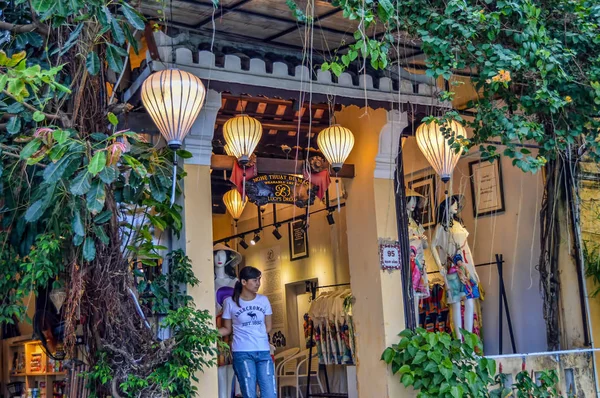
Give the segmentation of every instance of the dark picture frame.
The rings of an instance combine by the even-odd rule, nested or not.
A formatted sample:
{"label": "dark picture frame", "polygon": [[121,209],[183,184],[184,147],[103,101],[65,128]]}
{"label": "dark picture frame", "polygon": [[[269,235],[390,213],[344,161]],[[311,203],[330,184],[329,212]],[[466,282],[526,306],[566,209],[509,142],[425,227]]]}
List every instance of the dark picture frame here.
{"label": "dark picture frame", "polygon": [[437,221],[436,216],[437,205],[436,200],[436,175],[435,173],[411,180],[407,181],[408,188],[412,189],[418,193],[424,196],[425,199],[421,213],[421,220],[415,220],[421,222],[421,224],[425,229],[435,225]]}
{"label": "dark picture frame", "polygon": [[[471,182],[471,197],[473,205],[473,213],[475,218],[488,215],[500,213],[505,211],[505,204],[501,161],[497,159],[492,164],[488,161],[476,160],[469,163],[469,171]],[[483,202],[479,201],[483,196]]]}
{"label": "dark picture frame", "polygon": [[290,260],[294,261],[309,257],[308,235],[305,228],[305,224],[304,220],[301,220],[288,223],[289,234],[289,238]]}

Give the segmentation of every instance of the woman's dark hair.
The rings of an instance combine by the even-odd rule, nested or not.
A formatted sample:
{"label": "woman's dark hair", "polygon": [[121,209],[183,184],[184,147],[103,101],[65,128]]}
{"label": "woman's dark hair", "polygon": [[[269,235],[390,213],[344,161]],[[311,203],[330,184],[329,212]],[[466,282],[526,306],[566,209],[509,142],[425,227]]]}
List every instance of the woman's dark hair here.
{"label": "woman's dark hair", "polygon": [[454,221],[458,222],[462,225],[464,225],[462,219],[457,214],[451,215],[450,216],[449,209],[455,202],[460,206],[460,201],[458,197],[454,196],[442,201],[439,205],[437,211],[437,223],[442,225],[446,231],[453,226]]}
{"label": "woman's dark hair", "polygon": [[419,226],[422,225],[423,217],[423,212],[424,200],[421,198],[416,196],[412,196],[407,198],[407,206],[409,201],[413,198],[415,198],[416,202],[415,208],[414,209],[412,213],[412,217],[413,219]]}
{"label": "woman's dark hair", "polygon": [[226,264],[224,270],[227,275],[232,278],[236,278],[237,277],[236,270],[234,265],[232,265],[232,260],[234,259],[235,255],[234,253],[228,250],[227,252],[226,250],[227,256]]}
{"label": "woman's dark hair", "polygon": [[261,271],[256,268],[250,266],[246,266],[240,271],[239,276],[239,280],[236,282],[232,299],[240,307],[239,301],[243,288],[242,280],[247,280],[259,278],[262,274]]}

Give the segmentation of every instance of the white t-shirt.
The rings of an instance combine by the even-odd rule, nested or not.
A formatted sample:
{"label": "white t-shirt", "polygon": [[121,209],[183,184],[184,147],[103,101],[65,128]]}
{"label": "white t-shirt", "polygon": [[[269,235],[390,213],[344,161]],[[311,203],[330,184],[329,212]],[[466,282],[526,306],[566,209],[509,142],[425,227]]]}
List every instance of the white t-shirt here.
{"label": "white t-shirt", "polygon": [[268,336],[265,323],[265,316],[272,315],[272,310],[268,297],[258,294],[252,301],[245,301],[241,298],[239,299],[240,307],[235,303],[231,297],[227,298],[224,303],[222,319],[232,319],[233,333],[233,337],[232,352],[270,351]]}

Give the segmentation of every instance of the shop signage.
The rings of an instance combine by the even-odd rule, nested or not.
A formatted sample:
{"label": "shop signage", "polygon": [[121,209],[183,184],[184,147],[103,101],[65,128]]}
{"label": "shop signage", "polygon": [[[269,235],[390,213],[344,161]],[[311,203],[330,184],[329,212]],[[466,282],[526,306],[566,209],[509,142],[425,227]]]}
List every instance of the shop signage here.
{"label": "shop signage", "polygon": [[401,268],[400,246],[398,242],[384,241],[380,241],[379,245],[380,259],[380,264],[382,269],[387,270],[396,270]]}
{"label": "shop signage", "polygon": [[309,204],[313,205],[316,194],[316,189],[306,180],[300,177],[294,175],[278,174],[269,174],[265,175],[259,175],[250,179],[246,183],[246,193],[250,202],[260,206],[270,203],[281,204],[294,204],[299,207],[305,207]]}

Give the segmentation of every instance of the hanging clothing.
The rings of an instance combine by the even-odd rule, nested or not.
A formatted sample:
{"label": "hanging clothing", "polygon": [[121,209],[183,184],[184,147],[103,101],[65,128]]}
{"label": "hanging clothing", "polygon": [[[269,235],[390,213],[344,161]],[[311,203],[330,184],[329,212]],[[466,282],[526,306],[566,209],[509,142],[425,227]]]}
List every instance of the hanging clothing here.
{"label": "hanging clothing", "polygon": [[[340,364],[355,364],[354,331],[351,309],[352,298],[350,290],[340,292],[325,292],[312,301],[306,319],[311,320],[314,329],[313,336],[313,343],[316,348],[320,363],[327,365]],[[305,322],[304,328],[306,337],[310,337],[310,322]]]}
{"label": "hanging clothing", "polygon": [[429,284],[425,265],[424,244],[426,240],[425,230],[422,225],[420,225],[410,216],[408,228],[410,249],[410,259],[412,282],[415,298],[416,299],[429,297]]}
{"label": "hanging clothing", "polygon": [[448,304],[459,302],[462,298],[473,299],[480,298],[479,278],[476,272],[472,255],[467,240],[469,234],[465,227],[455,220],[447,229],[438,223],[434,233],[434,237],[432,242],[433,250],[438,250],[441,262],[445,263],[446,273],[446,291]]}

